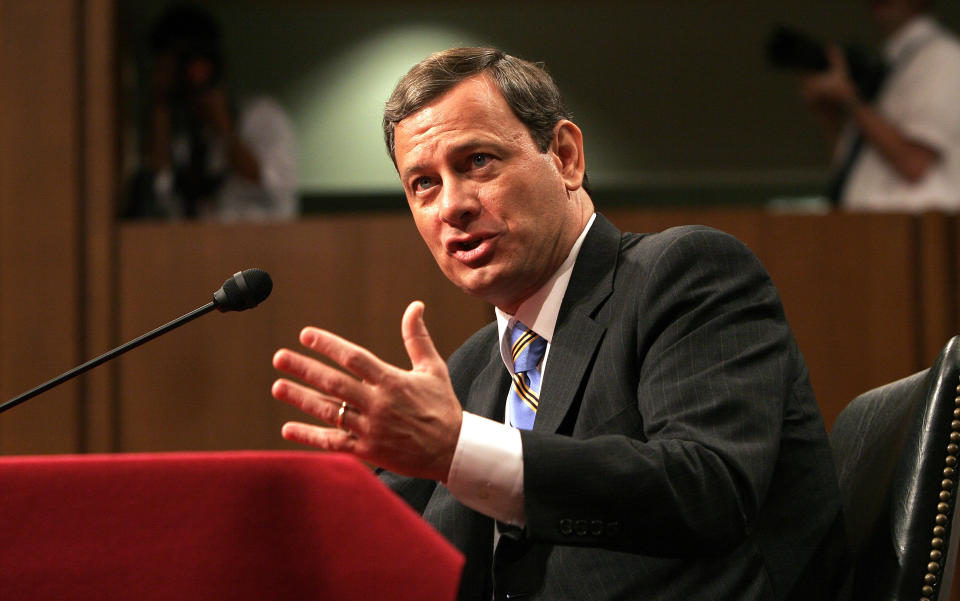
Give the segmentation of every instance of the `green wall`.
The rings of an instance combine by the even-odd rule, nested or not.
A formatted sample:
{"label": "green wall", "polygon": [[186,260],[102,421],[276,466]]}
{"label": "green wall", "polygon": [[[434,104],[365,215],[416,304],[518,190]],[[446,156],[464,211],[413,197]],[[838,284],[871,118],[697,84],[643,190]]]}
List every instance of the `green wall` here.
{"label": "green wall", "polygon": [[[766,65],[762,47],[773,25],[783,21],[824,38],[875,44],[864,2],[825,0],[650,0],[634,2],[497,2],[475,3],[413,2],[354,2],[347,5],[322,1],[212,0],[205,3],[220,18],[224,31],[229,77],[236,92],[247,94],[270,92],[288,109],[299,133],[301,190],[308,197],[396,194],[399,189],[391,163],[383,150],[379,121],[382,104],[402,72],[429,52],[454,45],[493,44],[527,59],[544,61],[565,92],[569,105],[585,134],[588,167],[595,189],[616,191],[611,197],[626,199],[647,189],[666,202],[688,193],[713,203],[732,199],[759,200],[771,195],[819,190],[826,180],[827,151],[813,122],[797,99],[795,79]],[[151,21],[165,1],[121,1],[120,19],[125,98],[133,99],[138,83],[135,54]],[[135,146],[134,112],[128,100],[126,147]],[[956,18],[957,7],[949,5],[948,22]]]}

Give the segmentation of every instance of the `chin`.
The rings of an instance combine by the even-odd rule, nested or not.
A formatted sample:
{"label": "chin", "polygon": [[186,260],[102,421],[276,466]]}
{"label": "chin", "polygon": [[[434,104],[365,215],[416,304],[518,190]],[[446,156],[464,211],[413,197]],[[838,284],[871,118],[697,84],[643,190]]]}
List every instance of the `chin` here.
{"label": "chin", "polygon": [[492,303],[489,296],[496,289],[495,282],[481,274],[473,273],[463,277],[455,278],[450,278],[452,282],[466,294]]}
{"label": "chin", "polygon": [[489,292],[489,286],[485,286],[474,283],[462,282],[457,283],[457,285],[460,290],[466,294],[472,297],[478,298],[482,300],[488,300]]}

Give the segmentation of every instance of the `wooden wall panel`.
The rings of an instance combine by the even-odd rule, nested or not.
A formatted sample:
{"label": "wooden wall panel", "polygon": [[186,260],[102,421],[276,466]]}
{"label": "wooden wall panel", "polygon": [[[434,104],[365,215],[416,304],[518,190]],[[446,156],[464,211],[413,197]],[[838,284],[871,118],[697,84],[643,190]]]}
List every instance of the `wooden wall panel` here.
{"label": "wooden wall panel", "polygon": [[[77,93],[76,1],[25,2],[5,0],[0,1],[0,138],[0,342],[0,398],[6,400],[76,365],[80,352],[79,328],[81,304],[79,293],[80,247]],[[31,453],[73,452],[79,449],[80,414],[77,384],[70,383],[0,415],[0,453]]]}
{"label": "wooden wall panel", "polygon": [[960,315],[960,295],[957,288],[958,284],[957,241],[955,217],[940,213],[928,213],[918,217],[917,268],[917,285],[920,301],[915,308],[920,326],[920,362],[924,365],[931,365],[949,339],[960,332]]}
{"label": "wooden wall panel", "polygon": [[121,227],[119,284],[120,330],[125,341],[208,302],[211,295],[233,272],[254,266],[268,270],[274,281],[274,293],[260,306],[244,313],[210,314],[123,356],[119,382],[121,438],[120,451],[247,448],[286,448],[278,433],[281,422],[301,415],[269,397],[269,387],[276,375],[270,364],[272,353],[281,346],[298,348],[297,335],[303,325],[323,326],[371,349],[386,360],[409,367],[398,329],[402,312],[409,302],[419,298],[427,304],[426,321],[442,353],[447,354],[493,315],[485,305],[464,296],[441,276],[410,220],[405,214],[380,216],[338,216],[277,225],[128,224]]}
{"label": "wooden wall panel", "polygon": [[[81,45],[84,53],[84,74],[80,83],[83,100],[81,107],[83,173],[80,183],[83,195],[84,236],[83,247],[85,258],[81,293],[84,297],[83,308],[82,348],[84,360],[97,356],[118,344],[115,314],[116,208],[118,161],[115,36],[114,0],[84,0],[83,5]],[[115,390],[116,365],[108,364],[91,371],[80,380],[82,405],[84,414],[81,448],[83,452],[108,452],[116,449]]]}
{"label": "wooden wall panel", "polygon": [[847,403],[862,392],[912,373],[922,368],[918,355],[920,336],[916,319],[916,307],[919,301],[915,284],[916,263],[913,218],[905,216],[836,214],[828,216],[785,216],[770,220],[758,253],[780,290],[785,309],[811,373],[811,380],[828,427]]}

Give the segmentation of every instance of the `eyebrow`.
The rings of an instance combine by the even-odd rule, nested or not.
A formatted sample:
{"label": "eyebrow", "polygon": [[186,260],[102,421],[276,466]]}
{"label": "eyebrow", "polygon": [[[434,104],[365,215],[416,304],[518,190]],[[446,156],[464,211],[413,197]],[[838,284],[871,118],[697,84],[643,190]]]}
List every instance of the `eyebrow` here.
{"label": "eyebrow", "polygon": [[[472,138],[454,145],[444,154],[451,155],[457,155],[481,146],[489,146],[494,148],[503,153],[503,145],[492,140],[486,139]],[[413,175],[422,171],[426,170],[426,165],[422,163],[417,163],[405,169],[402,174],[402,178],[404,181]]]}
{"label": "eyebrow", "polygon": [[401,175],[401,179],[405,181],[410,177],[415,174],[424,170],[425,167],[421,164],[416,164],[407,168],[403,171]]}

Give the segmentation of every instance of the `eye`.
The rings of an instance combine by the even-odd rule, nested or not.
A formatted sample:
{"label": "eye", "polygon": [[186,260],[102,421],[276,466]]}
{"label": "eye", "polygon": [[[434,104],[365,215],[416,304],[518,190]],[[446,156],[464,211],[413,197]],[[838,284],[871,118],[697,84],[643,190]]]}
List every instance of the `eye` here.
{"label": "eye", "polygon": [[430,188],[434,185],[434,181],[429,177],[425,176],[422,176],[415,179],[412,186],[414,191],[423,191]]}
{"label": "eye", "polygon": [[488,164],[492,158],[489,154],[483,153],[475,153],[470,156],[470,160],[471,166],[476,167],[482,167]]}

